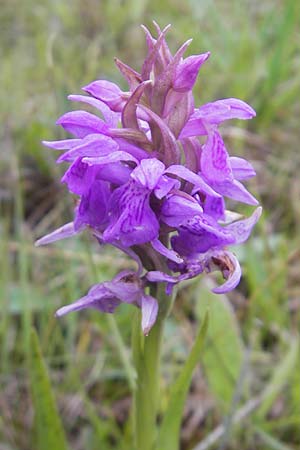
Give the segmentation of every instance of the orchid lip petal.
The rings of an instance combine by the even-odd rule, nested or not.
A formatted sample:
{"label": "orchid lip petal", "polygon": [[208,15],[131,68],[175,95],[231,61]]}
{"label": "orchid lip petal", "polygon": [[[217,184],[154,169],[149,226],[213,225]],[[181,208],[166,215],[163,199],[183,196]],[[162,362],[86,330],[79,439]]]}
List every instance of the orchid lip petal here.
{"label": "orchid lip petal", "polygon": [[111,209],[109,213],[110,219],[110,224],[103,233],[103,237],[106,242],[118,240],[125,246],[131,246],[149,242],[158,236],[159,228],[159,224],[156,216],[150,205],[150,190],[142,186],[134,180],[130,181],[114,191],[111,198]]}

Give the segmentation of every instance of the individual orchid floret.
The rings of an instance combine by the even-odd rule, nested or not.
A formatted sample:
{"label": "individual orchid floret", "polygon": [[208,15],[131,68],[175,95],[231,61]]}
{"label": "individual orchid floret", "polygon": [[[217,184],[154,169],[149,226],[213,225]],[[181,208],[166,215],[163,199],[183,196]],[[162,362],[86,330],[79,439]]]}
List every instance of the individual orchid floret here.
{"label": "individual orchid floret", "polygon": [[170,263],[170,265],[175,272],[180,272],[180,274],[175,276],[170,275],[161,271],[149,271],[147,274],[147,279],[151,282],[166,283],[166,293],[171,296],[173,287],[177,284],[195,277],[203,273],[210,273],[217,270],[221,272],[226,282],[212,290],[215,293],[222,294],[232,290],[237,286],[240,280],[242,272],[238,261],[235,255],[228,251],[222,251],[215,249],[217,250],[211,250],[201,255],[197,258],[187,259],[182,264]]}
{"label": "individual orchid floret", "polygon": [[120,273],[114,280],[94,285],[85,297],[70,305],[58,310],[57,315],[85,308],[93,308],[105,312],[113,312],[121,302],[132,303],[142,310],[142,329],[146,335],[154,323],[160,307],[159,300],[145,293],[158,291],[158,283],[166,283],[168,295],[176,283],[218,270],[223,276],[226,282],[213,290],[217,293],[226,292],[236,287],[241,277],[241,269],[236,256],[227,248],[247,241],[262,212],[258,207],[249,218],[242,218],[234,212],[228,212],[227,199],[255,206],[259,203],[243,184],[256,174],[251,163],[237,156],[232,156],[222,137],[219,127],[223,122],[234,119],[247,120],[255,117],[255,111],[246,103],[236,98],[227,98],[196,106],[192,91],[200,70],[204,72],[210,53],[206,51],[197,55],[186,55],[191,41],[187,41],[172,55],[166,40],[169,25],[162,30],[155,24],[157,35],[153,36],[145,27],[147,53],[139,72],[117,59],[116,65],[128,85],[127,90],[108,80],[95,80],[82,89],[88,95],[70,95],[69,100],[94,108],[95,113],[79,110],[64,113],[56,123],[73,137],[52,142],[44,141],[45,146],[61,153],[56,162],[68,165],[61,181],[76,198],[73,221],[37,241],[37,245],[44,245],[85,232],[90,233],[100,245],[111,245],[126,253],[138,264],[138,272]]}
{"label": "individual orchid floret", "polygon": [[78,311],[84,309],[95,309],[107,313],[114,313],[115,309],[122,303],[133,304],[141,309],[142,317],[142,329],[145,335],[147,335],[155,322],[158,310],[158,304],[156,299],[149,295],[145,294],[143,282],[134,271],[123,271],[116,276],[113,280],[97,284],[91,287],[86,296],[83,297],[71,304],[63,307],[57,310],[56,316],[59,317],[74,311]]}

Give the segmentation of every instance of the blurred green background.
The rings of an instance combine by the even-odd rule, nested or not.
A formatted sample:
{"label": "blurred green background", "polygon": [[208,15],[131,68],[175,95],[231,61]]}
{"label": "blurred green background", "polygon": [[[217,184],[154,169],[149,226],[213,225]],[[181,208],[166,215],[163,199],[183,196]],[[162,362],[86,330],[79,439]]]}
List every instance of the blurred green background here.
{"label": "blurred green background", "polygon": [[233,155],[243,155],[251,160],[259,175],[249,186],[264,206],[264,215],[248,244],[237,251],[245,273],[240,287],[227,297],[209,294],[211,279],[199,280],[181,290],[172,315],[167,323],[163,357],[161,407],[166,408],[169,385],[177,374],[193,341],[199,320],[208,304],[211,310],[210,331],[201,365],[195,373],[182,424],[182,449],[252,449],[297,450],[300,445],[299,325],[300,321],[300,213],[299,154],[300,76],[300,7],[295,0],[150,0],[0,0],[0,205],[1,209],[0,224],[0,450],[132,449],[129,415],[130,396],[127,380],[130,375],[130,325],[133,309],[123,306],[114,317],[88,312],[71,315],[59,321],[52,316],[56,308],[81,296],[91,284],[104,280],[130,264],[122,255],[110,249],[100,249],[85,236],[44,248],[34,248],[33,240],[71,219],[73,200],[59,181],[64,168],[55,164],[55,155],[41,146],[41,139],[60,139],[65,135],[55,125],[55,119],[73,107],[66,99],[67,94],[80,92],[80,88],[95,79],[104,78],[124,85],[113,62],[114,55],[139,70],[145,51],[144,37],[139,25],[143,23],[153,31],[153,18],[162,26],[172,23],[168,37],[173,52],[188,38],[194,38],[187,54],[211,51],[211,58],[202,69],[195,91],[197,105],[223,97],[238,97],[250,103],[257,110],[257,117],[249,123],[232,121],[223,128],[223,134]]}

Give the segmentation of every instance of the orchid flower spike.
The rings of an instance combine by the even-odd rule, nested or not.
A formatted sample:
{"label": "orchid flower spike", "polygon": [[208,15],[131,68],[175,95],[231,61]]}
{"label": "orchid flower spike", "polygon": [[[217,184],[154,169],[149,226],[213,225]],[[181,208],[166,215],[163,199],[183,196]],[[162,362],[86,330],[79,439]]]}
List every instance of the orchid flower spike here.
{"label": "orchid flower spike", "polygon": [[70,95],[69,100],[94,107],[95,114],[80,109],[65,113],[56,123],[73,137],[58,141],[44,141],[44,145],[61,153],[57,161],[68,165],[62,181],[78,199],[73,221],[37,241],[38,246],[73,236],[84,231],[90,232],[101,245],[112,245],[129,255],[138,263],[137,272],[121,272],[113,280],[94,285],[86,295],[72,304],[58,309],[57,316],[91,307],[105,313],[113,313],[121,302],[129,303],[142,310],[142,332],[148,334],[159,313],[159,299],[155,299],[148,291],[159,283],[166,283],[166,291],[170,295],[174,285],[203,273],[219,270],[225,279],[224,284],[214,289],[216,293],[226,292],[236,287],[241,277],[241,270],[238,259],[227,247],[245,242],[262,213],[258,206],[251,216],[234,221],[227,219],[238,216],[226,210],[227,198],[257,207],[258,202],[242,183],[256,174],[252,166],[246,159],[230,155],[218,127],[225,121],[234,119],[247,120],[255,117],[255,111],[242,100],[227,98],[195,107],[192,91],[200,71],[210,56],[209,51],[196,55],[184,56],[190,41],[185,42],[173,56],[166,41],[167,26],[162,32],[156,25],[158,36],[154,36],[145,28],[147,53],[139,73],[116,58],[116,65],[128,84],[128,90],[123,92],[117,84],[107,80],[95,80],[82,89],[88,95]]}

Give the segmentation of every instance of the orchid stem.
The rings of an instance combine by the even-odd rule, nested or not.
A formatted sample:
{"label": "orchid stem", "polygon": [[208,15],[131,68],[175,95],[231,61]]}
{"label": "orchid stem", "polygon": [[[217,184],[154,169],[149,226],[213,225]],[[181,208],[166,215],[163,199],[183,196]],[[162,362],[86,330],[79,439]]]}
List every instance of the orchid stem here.
{"label": "orchid stem", "polygon": [[[137,380],[136,389],[134,395],[134,426],[135,450],[153,450],[155,443],[157,432],[157,425],[156,423],[159,405],[160,373],[160,367],[161,345],[165,315],[160,315],[148,336],[143,336],[141,331],[140,322],[140,312],[138,312],[138,316],[134,323],[133,332],[133,356],[137,374]],[[159,297],[160,302],[168,299]]]}

